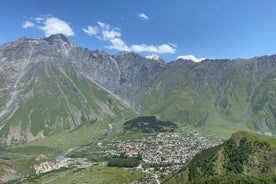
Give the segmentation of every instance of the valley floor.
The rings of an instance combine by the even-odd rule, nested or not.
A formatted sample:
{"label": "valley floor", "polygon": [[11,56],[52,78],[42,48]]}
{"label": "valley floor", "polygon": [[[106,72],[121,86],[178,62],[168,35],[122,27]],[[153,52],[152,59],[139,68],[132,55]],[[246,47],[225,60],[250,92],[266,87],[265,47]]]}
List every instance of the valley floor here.
{"label": "valley floor", "polygon": [[[213,135],[204,136],[196,130],[183,130],[182,132],[150,134],[145,134],[141,137],[121,139],[121,138],[110,140],[105,139],[96,143],[79,148],[62,154],[55,157],[55,161],[40,162],[40,165],[35,165],[36,174],[18,181],[25,183],[72,183],[82,181],[82,183],[89,183],[93,180],[97,183],[114,183],[111,181],[115,180],[119,183],[142,183],[146,182],[153,183],[160,183],[163,177],[181,168],[183,164],[201,150],[218,144],[222,142],[222,140]],[[109,158],[119,157],[123,155],[128,158],[134,158],[141,157],[141,162],[138,167],[132,168],[125,168],[111,167],[107,166]],[[79,181],[77,178],[76,173],[82,177]]]}

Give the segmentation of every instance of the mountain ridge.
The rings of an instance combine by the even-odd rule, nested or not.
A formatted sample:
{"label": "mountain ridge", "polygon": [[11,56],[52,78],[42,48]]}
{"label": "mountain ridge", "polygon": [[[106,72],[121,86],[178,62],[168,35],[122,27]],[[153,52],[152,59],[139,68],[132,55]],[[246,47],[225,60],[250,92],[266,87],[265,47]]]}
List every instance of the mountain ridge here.
{"label": "mountain ridge", "polygon": [[[100,116],[109,116],[116,119],[122,111],[145,115],[154,115],[165,120],[171,120],[180,124],[188,124],[192,126],[217,132],[228,137],[233,131],[244,130],[270,135],[276,135],[276,104],[276,55],[257,57],[246,60],[242,59],[231,60],[227,59],[207,59],[196,63],[192,61],[180,59],[167,63],[143,57],[137,54],[128,52],[120,52],[115,55],[110,55],[103,51],[97,50],[93,51],[77,46],[63,35],[58,34],[41,39],[22,38],[14,42],[7,43],[0,46],[0,68],[1,74],[0,109],[0,118],[3,143],[7,140],[6,136],[10,135],[9,142],[13,139],[20,140],[22,136],[17,136],[8,131],[11,126],[14,132],[20,132],[25,135],[25,141],[29,131],[25,131],[19,126],[20,122],[25,129],[40,124],[41,132],[46,131],[50,113],[42,115],[45,111],[53,112],[56,117],[60,116],[54,111],[61,111],[65,119],[56,118],[53,124],[65,123],[67,128],[73,129],[85,122],[95,120],[96,116],[98,120],[105,121]],[[48,105],[45,110],[35,112],[39,117],[39,123],[35,122],[30,123],[30,115],[34,112],[30,100],[36,93],[39,98],[57,105]],[[122,110],[119,114],[113,111],[111,105],[106,98],[113,102],[115,106]],[[28,104],[27,110],[20,112],[23,104]],[[31,136],[35,140],[40,128]],[[89,101],[89,110],[82,108]],[[101,93],[105,94],[110,97],[102,98]],[[41,102],[37,107],[38,109],[45,104]],[[97,108],[102,109],[103,114],[96,110]],[[56,98],[61,99],[58,103],[54,102]],[[100,95],[91,94],[92,90]],[[82,115],[84,121],[80,120]],[[52,131],[48,130],[50,136]]]}

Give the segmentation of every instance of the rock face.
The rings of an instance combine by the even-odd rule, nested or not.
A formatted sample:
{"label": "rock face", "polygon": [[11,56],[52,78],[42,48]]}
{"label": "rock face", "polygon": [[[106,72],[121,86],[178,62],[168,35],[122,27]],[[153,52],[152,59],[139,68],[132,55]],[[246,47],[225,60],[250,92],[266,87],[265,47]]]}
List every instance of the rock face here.
{"label": "rock face", "polygon": [[0,127],[1,143],[6,144],[28,142],[68,129],[72,130],[84,123],[90,123],[102,121],[108,118],[115,118],[133,112],[156,115],[165,120],[171,120],[179,123],[205,127],[218,131],[229,128],[230,132],[239,129],[249,129],[262,133],[276,135],[276,56],[266,56],[244,60],[240,59],[234,60],[205,60],[199,63],[181,59],[168,63],[150,57],[144,58],[134,53],[122,52],[112,56],[102,51],[92,51],[77,46],[63,35],[57,34],[44,39],[32,39],[22,38],[16,41],[0,46]]}
{"label": "rock face", "polygon": [[59,169],[58,165],[57,165],[56,161],[50,160],[47,156],[40,154],[42,155],[40,155],[34,160],[38,163],[37,164],[33,166],[35,170],[36,175],[37,174],[44,173],[54,170]]}

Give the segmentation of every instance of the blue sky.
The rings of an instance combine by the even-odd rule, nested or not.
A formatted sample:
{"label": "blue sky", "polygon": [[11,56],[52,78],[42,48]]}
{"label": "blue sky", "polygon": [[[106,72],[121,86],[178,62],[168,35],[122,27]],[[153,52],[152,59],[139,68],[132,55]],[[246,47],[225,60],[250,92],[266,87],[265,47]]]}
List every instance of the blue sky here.
{"label": "blue sky", "polygon": [[173,60],[179,56],[191,58],[193,54],[197,59],[204,58],[248,58],[256,56],[276,54],[276,0],[270,0],[158,0],[55,0],[2,0],[0,3],[0,44],[16,40],[23,36],[30,37],[37,37],[42,38],[54,33],[62,33],[68,36],[74,42],[78,45],[93,50],[103,50],[111,54],[116,54],[119,50],[124,50],[136,52],[144,56],[156,54],[168,61]]}

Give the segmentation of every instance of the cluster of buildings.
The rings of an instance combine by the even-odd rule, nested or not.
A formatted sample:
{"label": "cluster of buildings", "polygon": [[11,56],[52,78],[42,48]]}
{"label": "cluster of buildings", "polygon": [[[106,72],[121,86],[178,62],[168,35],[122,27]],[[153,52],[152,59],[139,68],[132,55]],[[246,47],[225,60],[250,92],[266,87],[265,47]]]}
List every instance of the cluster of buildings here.
{"label": "cluster of buildings", "polygon": [[[103,150],[106,156],[114,156],[124,155],[130,157],[142,157],[145,164],[143,165],[151,165],[153,164],[158,166],[158,164],[162,165],[161,171],[165,173],[169,173],[175,170],[180,168],[186,160],[192,157],[201,150],[212,146],[216,145],[222,141],[214,138],[210,139],[200,135],[198,131],[192,129],[192,131],[180,133],[160,133],[153,135],[148,135],[144,136],[144,137],[126,140],[117,140],[111,143],[107,144],[99,144],[101,150]],[[167,167],[163,168],[164,164]]]}

